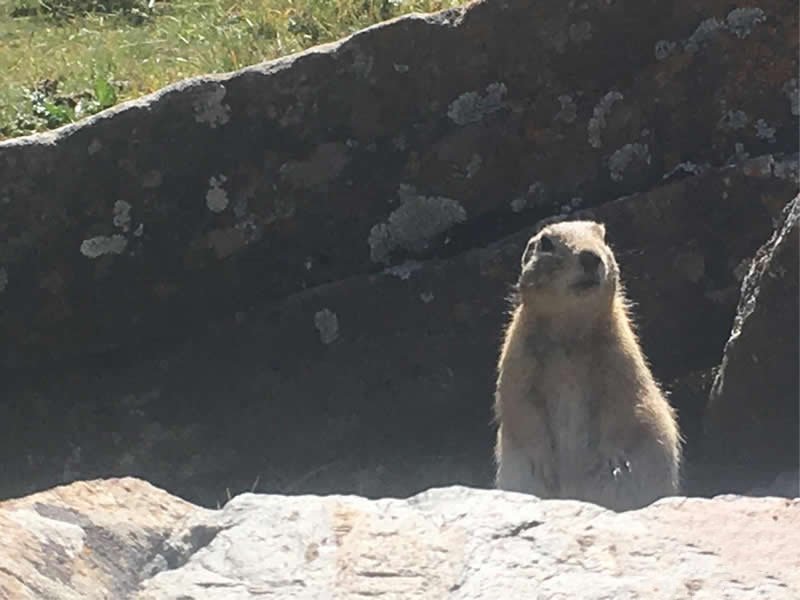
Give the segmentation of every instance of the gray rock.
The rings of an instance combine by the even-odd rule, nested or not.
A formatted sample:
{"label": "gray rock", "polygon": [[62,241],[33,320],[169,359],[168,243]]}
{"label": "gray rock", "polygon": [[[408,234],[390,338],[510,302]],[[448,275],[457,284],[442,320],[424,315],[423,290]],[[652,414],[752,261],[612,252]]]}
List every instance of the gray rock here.
{"label": "gray rock", "polygon": [[80,482],[52,489],[23,498],[0,503],[0,598],[12,600],[82,600],[129,597],[146,574],[153,557],[163,550],[163,546],[180,522],[190,514],[199,518],[206,511],[140,480],[125,478]]}
{"label": "gray rock", "polygon": [[[484,487],[491,484],[491,402],[499,340],[508,307],[506,299],[517,276],[520,255],[532,230],[528,227],[488,245],[439,260],[426,260],[309,289],[281,301],[214,321],[179,348],[154,348],[145,353],[20,374],[4,382],[11,409],[0,422],[0,442],[7,476],[0,481],[0,495],[19,495],[77,477],[95,477],[106,473],[135,474],[209,507],[226,498],[226,489],[297,493],[356,493],[367,496],[407,496],[430,487],[458,483]],[[705,171],[572,215],[604,220],[632,300],[642,341],[659,380],[665,382],[718,365],[739,298],[741,268],[770,234],[779,205],[797,194],[796,181],[775,175],[773,157],[762,157],[751,164]],[[674,399],[691,446],[696,442],[707,394],[676,395]]]}
{"label": "gray rock", "polygon": [[[409,259],[447,256],[487,244],[559,211],[578,196],[589,208],[631,193],[649,190],[678,163],[721,165],[732,155],[797,152],[796,11],[791,1],[768,0],[726,13],[712,0],[676,6],[654,0],[570,3],[559,0],[490,0],[430,15],[412,15],[360,31],[344,40],[228,74],[190,79],[55,132],[0,142],[0,273],[4,273],[0,317],[0,366],[15,368],[118,350],[128,352],[142,344],[183,340],[210,320],[310,288],[376,271],[375,260],[400,264]],[[414,186],[419,200],[400,207],[392,204],[400,185]],[[546,202],[520,201],[534,184],[546,191]],[[730,127],[724,116],[733,111],[752,120],[747,127]],[[676,52],[678,40],[691,45],[693,53]],[[406,224],[424,228],[419,237]]]}
{"label": "gray rock", "polygon": [[737,312],[719,371],[711,391],[706,419],[708,457],[729,475],[731,490],[743,491],[784,471],[796,472],[800,469],[798,447],[800,415],[798,407],[800,351],[798,347],[798,296],[798,255],[800,248],[800,196],[786,205],[773,235],[757,252],[744,279]]}
{"label": "gray rock", "polygon": [[417,599],[582,598],[589,600],[612,598],[672,599],[677,597],[789,600],[800,594],[800,576],[794,551],[800,541],[800,499],[721,497],[711,499],[666,498],[643,509],[619,514],[578,501],[541,501],[532,496],[457,486],[429,490],[409,498],[370,500],[356,496],[293,496],[242,494],[229,501],[221,510],[207,510],[190,504],[140,480],[129,478],[80,482],[0,503],[0,597],[16,600],[100,600],[128,598],[142,600],[232,600],[267,597],[302,599],[370,597],[403,600]]}
{"label": "gray rock", "polygon": [[166,570],[145,581],[136,597],[140,600],[195,599],[240,599],[275,596],[288,599],[375,597],[409,600],[417,599],[576,598],[595,600],[612,598],[673,599],[678,597],[789,600],[800,594],[800,576],[794,550],[800,541],[800,500],[719,497],[713,500],[670,498],[638,511],[619,514],[574,501],[543,501],[519,494],[456,487],[432,490],[412,498],[370,501],[354,496],[263,496],[246,494],[233,499],[222,510],[190,520],[186,527],[216,531],[210,543],[186,556],[182,567]]}

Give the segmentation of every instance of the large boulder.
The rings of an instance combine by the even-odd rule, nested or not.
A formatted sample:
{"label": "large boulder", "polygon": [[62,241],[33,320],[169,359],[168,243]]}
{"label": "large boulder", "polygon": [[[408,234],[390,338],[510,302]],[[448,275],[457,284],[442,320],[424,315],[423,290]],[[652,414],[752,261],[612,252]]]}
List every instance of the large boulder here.
{"label": "large boulder", "polygon": [[798,304],[800,293],[798,286],[800,219],[800,197],[796,197],[785,209],[774,233],[755,255],[744,282],[735,320],[711,394],[706,417],[707,439],[707,460],[717,467],[732,490],[743,490],[757,483],[768,482],[782,472],[798,472],[800,457],[798,446],[800,435],[799,383],[800,367]]}
{"label": "large boulder", "polygon": [[571,205],[595,206],[624,194],[651,189],[664,175],[764,153],[797,152],[798,82],[797,5],[789,0],[764,0],[756,6],[723,6],[717,1],[606,0],[568,3],[561,0],[488,0],[436,14],[409,16],[362,31],[341,42],[230,74],[192,79],[55,132],[0,143],[0,365],[16,366],[178,338],[214,317],[330,282],[373,271],[411,256],[447,255],[493,240]]}
{"label": "large boulder", "polygon": [[12,600],[82,600],[106,598],[127,598],[138,586],[151,560],[182,521],[190,515],[200,516],[204,511],[141,480],[127,479],[79,482],[23,498],[0,503],[0,598]]}
{"label": "large boulder", "polygon": [[370,500],[355,496],[288,496],[245,494],[232,499],[220,511],[197,508],[135,479],[80,482],[0,505],[0,529],[4,539],[0,554],[0,596],[21,600],[135,598],[142,600],[189,598],[200,600],[270,597],[290,599],[371,597],[393,599],[585,598],[622,598],[673,599],[678,597],[793,600],[800,596],[800,569],[796,549],[800,541],[800,499],[725,497],[709,499],[667,498],[641,510],[618,514],[578,501],[542,501],[527,495],[457,487],[435,489],[407,499]]}
{"label": "large boulder", "polygon": [[[0,495],[21,494],[63,481],[112,474],[134,474],[211,507],[226,496],[226,489],[278,492],[357,493],[369,496],[407,496],[432,486],[452,484],[491,485],[492,453],[491,403],[500,336],[508,308],[507,299],[530,229],[525,229],[489,245],[435,261],[407,262],[375,274],[359,275],[292,295],[279,302],[215,321],[209,330],[200,330],[178,349],[156,348],[141,356],[110,356],[58,369],[16,371],[7,382],[9,408],[0,423],[0,449],[8,476],[1,483]],[[706,170],[574,215],[604,220],[632,300],[644,347],[661,382],[708,369],[718,363],[735,313],[743,268],[770,232],[781,205],[797,193],[797,179],[785,175],[797,157],[782,161],[766,156],[735,166]],[[674,396],[691,446],[695,441],[693,425],[701,418],[706,397]]]}

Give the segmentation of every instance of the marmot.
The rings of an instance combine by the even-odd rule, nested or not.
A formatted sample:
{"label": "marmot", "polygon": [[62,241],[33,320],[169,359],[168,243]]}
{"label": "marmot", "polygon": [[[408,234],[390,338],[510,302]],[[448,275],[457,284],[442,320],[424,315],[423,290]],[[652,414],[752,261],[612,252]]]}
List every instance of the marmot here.
{"label": "marmot", "polygon": [[542,498],[568,498],[591,502],[618,511],[642,507],[661,497],[678,494],[682,442],[674,411],[653,377],[633,329],[616,259],[605,241],[605,225],[591,221],[564,221],[546,226],[530,239],[523,254],[517,288],[517,303],[507,329],[498,366],[495,400],[495,416],[498,426],[496,446],[496,486],[501,489],[530,493]]}

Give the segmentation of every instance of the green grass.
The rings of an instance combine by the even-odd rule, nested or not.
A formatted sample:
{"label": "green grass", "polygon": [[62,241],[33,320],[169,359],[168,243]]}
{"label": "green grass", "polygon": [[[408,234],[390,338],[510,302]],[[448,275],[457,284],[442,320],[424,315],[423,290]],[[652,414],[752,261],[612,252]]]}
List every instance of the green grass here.
{"label": "green grass", "polygon": [[185,77],[233,70],[345,36],[363,27],[409,12],[427,12],[462,4],[462,0],[161,0],[153,3],[148,0],[0,0],[0,139],[47,130],[84,118],[119,102],[139,97]]}

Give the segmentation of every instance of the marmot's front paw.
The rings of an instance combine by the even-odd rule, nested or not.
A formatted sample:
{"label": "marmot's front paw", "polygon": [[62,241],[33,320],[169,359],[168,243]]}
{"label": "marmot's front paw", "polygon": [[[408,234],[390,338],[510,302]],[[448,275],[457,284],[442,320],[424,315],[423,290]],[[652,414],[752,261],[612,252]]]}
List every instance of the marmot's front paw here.
{"label": "marmot's front paw", "polygon": [[608,460],[608,467],[614,480],[619,482],[631,474],[631,463],[623,456],[618,456]]}

